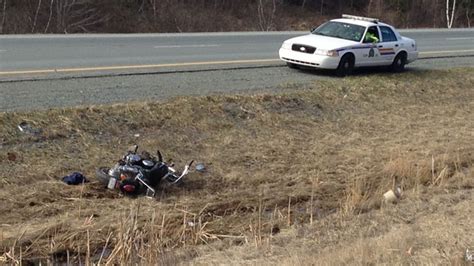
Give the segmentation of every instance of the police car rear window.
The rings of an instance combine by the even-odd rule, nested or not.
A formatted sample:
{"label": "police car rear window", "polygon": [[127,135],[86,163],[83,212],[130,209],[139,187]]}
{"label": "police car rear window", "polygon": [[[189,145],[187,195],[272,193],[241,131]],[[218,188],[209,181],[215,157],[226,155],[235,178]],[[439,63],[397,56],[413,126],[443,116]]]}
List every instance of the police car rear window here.
{"label": "police car rear window", "polygon": [[389,27],[385,26],[380,26],[380,30],[382,35],[382,41],[385,42],[392,42],[397,41],[397,38],[394,32]]}

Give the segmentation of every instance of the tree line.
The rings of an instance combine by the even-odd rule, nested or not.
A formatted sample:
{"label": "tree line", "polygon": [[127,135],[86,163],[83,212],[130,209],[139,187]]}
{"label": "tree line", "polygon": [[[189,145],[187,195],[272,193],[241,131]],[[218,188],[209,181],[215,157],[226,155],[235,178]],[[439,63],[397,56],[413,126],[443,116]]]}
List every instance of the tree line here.
{"label": "tree line", "polygon": [[424,27],[471,27],[474,10],[474,0],[328,0],[167,0],[0,0],[0,33],[5,34],[34,33],[106,33],[157,32],[194,32],[268,30],[306,30],[329,19],[337,17],[344,13],[373,17],[376,17],[399,28]]}

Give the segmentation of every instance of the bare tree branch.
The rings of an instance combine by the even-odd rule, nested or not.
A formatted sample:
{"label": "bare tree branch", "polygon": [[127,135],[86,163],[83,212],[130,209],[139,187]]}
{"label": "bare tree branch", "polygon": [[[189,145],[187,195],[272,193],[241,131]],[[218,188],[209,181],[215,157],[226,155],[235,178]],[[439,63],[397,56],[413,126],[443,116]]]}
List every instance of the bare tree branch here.
{"label": "bare tree branch", "polygon": [[[302,26],[307,23],[318,24],[327,18],[339,16],[343,12],[350,10],[357,14],[378,16],[397,27],[443,26],[450,28],[458,26],[471,27],[472,23],[474,0],[335,0],[228,0],[10,0],[0,0],[0,33],[30,33],[43,32],[48,33],[57,32],[61,33],[76,32],[107,32],[160,31],[165,32],[188,31],[202,31],[251,30],[256,28],[263,31],[276,29],[281,30]],[[283,16],[280,21],[277,15]]]}
{"label": "bare tree branch", "polygon": [[[273,25],[274,18],[276,13],[276,0],[271,0],[271,3],[269,3],[268,0],[259,0],[257,6],[257,10],[259,22],[259,26],[262,31],[268,31],[272,29]],[[267,11],[266,12],[268,5],[270,5],[271,4],[272,8],[269,14]]]}
{"label": "bare tree branch", "polygon": [[453,4],[451,12],[451,18],[449,14],[450,8],[450,0],[446,0],[446,14],[447,26],[450,30],[452,26],[453,25],[455,13],[456,5],[456,0],[453,1]]}
{"label": "bare tree branch", "polygon": [[466,13],[465,11],[466,15],[467,23],[469,29],[471,27],[470,18],[469,14],[470,12],[469,8],[466,8]]}
{"label": "bare tree branch", "polygon": [[0,31],[2,33],[4,33],[5,24],[6,20],[7,12],[6,14],[7,8],[7,0],[3,0],[3,4],[2,19]]}
{"label": "bare tree branch", "polygon": [[49,28],[53,13],[53,10],[54,0],[51,0],[50,5],[50,11],[48,21],[44,31],[44,33],[48,33],[47,32]]}
{"label": "bare tree branch", "polygon": [[32,28],[31,32],[34,33],[36,27],[38,16],[38,15],[41,5],[42,0],[38,0],[37,10],[36,8],[36,10],[34,19]]}

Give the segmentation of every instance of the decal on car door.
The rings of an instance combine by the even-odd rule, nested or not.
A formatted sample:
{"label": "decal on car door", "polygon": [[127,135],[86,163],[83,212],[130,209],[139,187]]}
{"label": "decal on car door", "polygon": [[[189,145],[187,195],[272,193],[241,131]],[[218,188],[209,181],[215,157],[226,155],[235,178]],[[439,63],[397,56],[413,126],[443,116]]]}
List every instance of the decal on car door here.
{"label": "decal on car door", "polygon": [[395,52],[393,48],[379,48],[380,55],[384,56],[385,55],[391,55],[395,54]]}
{"label": "decal on car door", "polygon": [[373,48],[372,47],[369,51],[368,57],[374,57],[375,56],[375,52]]}

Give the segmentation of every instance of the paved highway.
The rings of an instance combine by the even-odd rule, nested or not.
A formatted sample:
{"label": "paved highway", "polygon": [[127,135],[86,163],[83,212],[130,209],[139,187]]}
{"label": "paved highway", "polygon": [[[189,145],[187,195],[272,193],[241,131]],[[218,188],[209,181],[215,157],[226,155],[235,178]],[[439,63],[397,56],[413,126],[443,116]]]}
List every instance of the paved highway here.
{"label": "paved highway", "polygon": [[[26,35],[0,36],[0,111],[28,110],[67,106],[123,102],[134,100],[161,99],[182,95],[196,95],[281,88],[300,85],[318,79],[332,77],[318,72],[298,71],[287,69],[277,58],[277,51],[283,40],[305,32],[272,32],[266,33],[252,32],[248,33],[147,34],[113,35]],[[474,67],[474,29],[455,29],[453,30],[410,30],[402,31],[402,35],[416,39],[422,58],[432,58],[418,61],[408,67],[412,70],[461,66]]]}
{"label": "paved highway", "polygon": [[[101,35],[34,35],[0,36],[0,78],[14,74],[44,74],[56,72],[80,73],[109,70],[125,72],[140,69],[189,67],[231,64],[236,65],[274,62],[277,57],[278,48],[285,39],[299,35],[305,34],[305,32],[251,32],[249,33],[159,34]],[[467,54],[474,54],[474,29],[456,29],[454,30],[409,30],[401,31],[403,35],[416,39],[422,57]]]}

